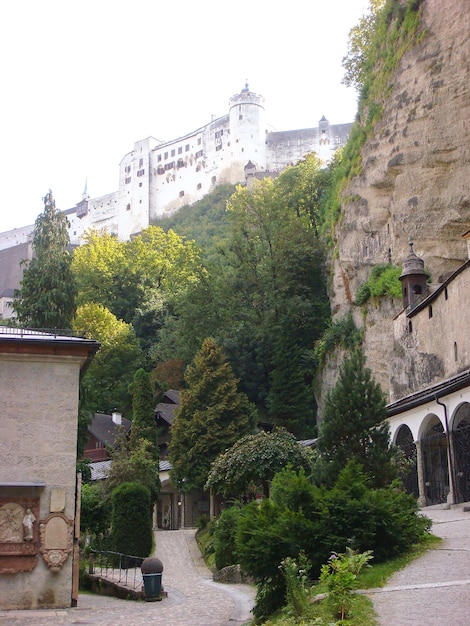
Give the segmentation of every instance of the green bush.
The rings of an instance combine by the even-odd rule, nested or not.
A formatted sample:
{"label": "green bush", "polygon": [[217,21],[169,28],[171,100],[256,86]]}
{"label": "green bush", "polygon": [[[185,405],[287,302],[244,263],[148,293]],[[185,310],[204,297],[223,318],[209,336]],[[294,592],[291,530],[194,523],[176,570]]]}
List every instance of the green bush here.
{"label": "green bush", "polygon": [[101,484],[91,483],[93,484],[83,484],[81,490],[81,505],[80,526],[82,536],[87,536],[91,537],[91,546],[95,549],[105,549],[109,548],[107,541],[109,538],[109,531],[111,524],[111,508],[109,499],[105,497]]}
{"label": "green bush", "polygon": [[238,563],[238,559],[235,542],[235,537],[238,519],[240,515],[240,507],[236,505],[224,510],[216,524],[213,537],[214,541],[215,559],[215,564],[218,570]]}
{"label": "green bush", "polygon": [[152,549],[152,525],[150,491],[142,485],[137,483],[123,483],[112,492],[112,537],[114,550],[124,554],[141,557],[147,557]]}
{"label": "green bush", "polygon": [[312,486],[305,475],[287,469],[277,474],[273,481],[271,499],[249,504],[240,511],[236,535],[236,549],[242,569],[253,577],[259,585],[255,611],[256,618],[268,615],[284,604],[286,589],[285,579],[278,568],[286,557],[296,558],[303,552],[312,565],[311,574],[313,578],[319,577],[322,566],[333,552],[342,553],[349,547],[362,552],[373,550],[375,562],[383,561],[405,552],[421,539],[430,526],[430,520],[417,514],[417,501],[398,487],[398,483],[378,489],[368,488],[368,479],[358,464],[350,463],[339,475],[337,482],[332,489]]}
{"label": "green bush", "polygon": [[391,297],[400,298],[402,294],[401,285],[399,279],[402,269],[391,264],[382,264],[374,267],[366,283],[360,286],[356,294],[355,303],[360,306],[364,304],[371,298]]}

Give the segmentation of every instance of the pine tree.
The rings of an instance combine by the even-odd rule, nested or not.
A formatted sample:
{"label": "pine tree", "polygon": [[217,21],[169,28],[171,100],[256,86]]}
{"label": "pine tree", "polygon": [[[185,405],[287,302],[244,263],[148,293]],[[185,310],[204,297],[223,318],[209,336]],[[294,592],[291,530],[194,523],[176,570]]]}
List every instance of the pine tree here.
{"label": "pine tree", "polygon": [[362,350],[355,350],[349,359],[345,360],[340,369],[338,381],[335,387],[327,396],[317,447],[325,462],[325,472],[326,482],[333,482],[340,470],[344,468],[351,459],[357,461],[369,476],[373,487],[380,487],[389,483],[397,475],[393,461],[394,452],[390,445],[389,425],[386,419],[386,405],[384,395],[379,384],[373,380],[370,369],[365,366],[365,357]]}
{"label": "pine tree", "polygon": [[71,328],[75,310],[75,302],[77,291],[71,268],[71,256],[66,248],[69,244],[68,227],[69,223],[65,214],[57,210],[50,189],[44,199],[44,211],[36,219],[32,245],[33,249],[33,258],[24,271],[19,290],[15,290],[14,310],[21,325],[35,328],[66,329]]}
{"label": "pine tree", "polygon": [[131,449],[135,449],[140,439],[146,439],[150,444],[150,449],[154,458],[158,460],[157,428],[155,414],[155,404],[152,387],[149,374],[144,369],[140,368],[135,373],[132,385],[132,394],[133,400],[132,405],[133,415],[130,445]]}
{"label": "pine tree", "polygon": [[241,437],[253,431],[254,423],[254,410],[244,393],[237,391],[238,381],[224,355],[213,339],[206,338],[192,365],[188,367],[185,376],[187,389],[182,392],[181,401],[172,429],[172,439],[170,445],[170,457],[172,464],[172,476],[174,481],[182,485],[185,490],[196,489],[203,489],[208,476],[211,464],[220,453],[230,447]]}

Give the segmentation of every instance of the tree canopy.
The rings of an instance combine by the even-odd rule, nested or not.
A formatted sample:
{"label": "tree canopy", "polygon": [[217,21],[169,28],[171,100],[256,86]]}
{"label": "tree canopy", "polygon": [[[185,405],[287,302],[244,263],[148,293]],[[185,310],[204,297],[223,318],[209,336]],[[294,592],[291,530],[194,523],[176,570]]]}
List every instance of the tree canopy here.
{"label": "tree canopy", "polygon": [[44,198],[44,211],[36,218],[32,244],[34,258],[26,264],[19,290],[15,290],[15,297],[13,308],[21,325],[34,328],[55,329],[70,329],[75,311],[77,290],[74,276],[71,270],[71,257],[67,249],[70,242],[68,232],[69,223],[64,213],[56,209],[55,201],[50,190]]}
{"label": "tree canopy", "polygon": [[243,437],[230,448],[218,456],[212,464],[205,488],[215,494],[231,495],[237,497],[261,486],[264,495],[268,496],[268,484],[279,471],[288,465],[295,470],[304,469],[308,474],[311,469],[311,456],[310,451],[297,442],[296,438],[290,433],[284,429],[277,429],[270,433],[263,431]]}
{"label": "tree canopy", "polygon": [[317,446],[324,463],[326,482],[331,484],[336,478],[339,472],[352,460],[360,464],[370,479],[373,487],[381,487],[390,483],[397,475],[393,461],[395,453],[390,446],[389,426],[386,420],[386,401],[380,385],[373,380],[371,370],[365,366],[365,355],[361,349],[357,349],[341,365],[338,380],[334,388],[327,396]]}
{"label": "tree canopy", "polygon": [[171,474],[175,483],[180,485],[186,490],[204,488],[211,464],[219,453],[235,443],[239,438],[253,430],[255,413],[245,394],[237,390],[237,380],[222,351],[211,338],[206,338],[203,343],[191,366],[189,366],[185,374],[187,388],[182,391],[180,405],[176,412],[169,451],[172,468]]}

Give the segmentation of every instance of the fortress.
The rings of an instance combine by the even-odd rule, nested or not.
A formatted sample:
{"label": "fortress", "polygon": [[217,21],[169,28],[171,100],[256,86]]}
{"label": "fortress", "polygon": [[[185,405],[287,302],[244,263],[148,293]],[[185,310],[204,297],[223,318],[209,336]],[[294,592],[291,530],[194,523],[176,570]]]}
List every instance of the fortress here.
{"label": "fortress", "polygon": [[[164,143],[151,136],[137,141],[132,151],[126,154],[120,162],[118,190],[97,198],[90,198],[85,190],[82,199],[76,206],[65,211],[71,224],[70,237],[72,244],[79,245],[81,236],[89,228],[104,229],[117,235],[122,240],[126,240],[163,216],[171,214],[184,205],[194,203],[222,183],[245,183],[248,169],[250,175],[256,177],[275,176],[289,165],[297,162],[313,150],[326,164],[337,149],[345,145],[352,123],[332,125],[323,116],[316,128],[276,132],[265,121],[264,97],[251,91],[247,84],[242,91],[229,99],[229,112],[186,135]],[[25,243],[32,232],[33,225],[0,234],[0,250]]]}

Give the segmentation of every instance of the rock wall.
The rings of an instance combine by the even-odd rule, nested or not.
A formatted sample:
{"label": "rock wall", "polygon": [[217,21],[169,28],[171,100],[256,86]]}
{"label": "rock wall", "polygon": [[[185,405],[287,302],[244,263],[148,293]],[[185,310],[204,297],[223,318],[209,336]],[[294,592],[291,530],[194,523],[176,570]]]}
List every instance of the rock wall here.
{"label": "rock wall", "polygon": [[[356,324],[365,331],[364,342],[368,365],[388,396],[390,375],[390,356],[393,350],[393,318],[400,310],[402,302],[390,302],[368,307],[366,315],[353,304],[357,288],[368,279],[371,268],[376,264],[390,262],[399,265],[409,252],[408,241],[414,241],[414,250],[424,261],[433,283],[442,282],[467,259],[466,244],[462,236],[470,227],[470,6],[467,0],[425,0],[422,21],[423,35],[417,45],[403,56],[395,74],[390,94],[384,101],[383,115],[362,151],[363,174],[353,179],[343,195],[342,218],[336,230],[337,247],[333,264],[333,278],[330,291],[333,318],[341,318],[352,309]],[[325,368],[321,385],[323,397],[337,375],[337,359],[332,355],[332,365]],[[322,402],[319,397],[320,419]]]}

